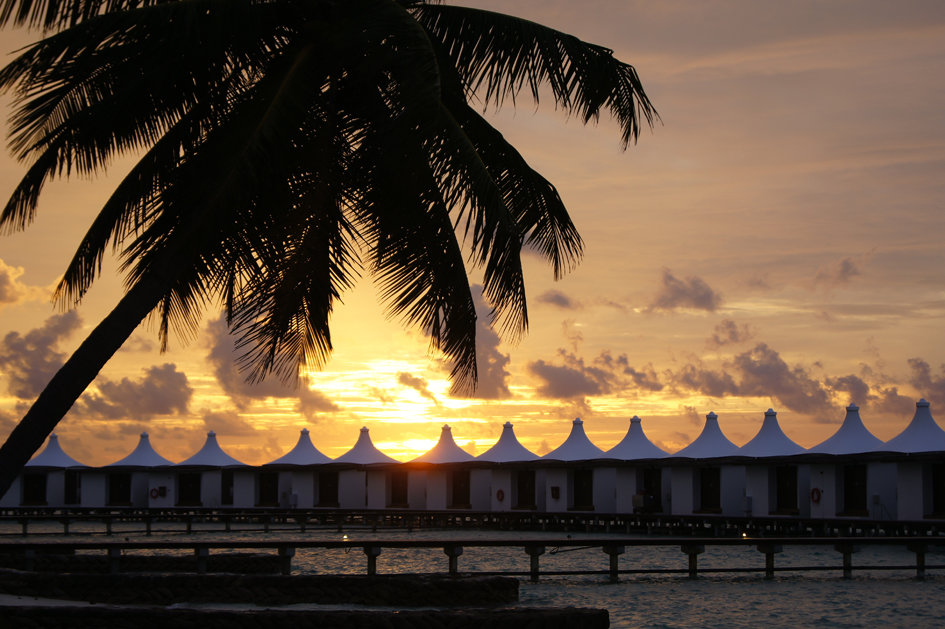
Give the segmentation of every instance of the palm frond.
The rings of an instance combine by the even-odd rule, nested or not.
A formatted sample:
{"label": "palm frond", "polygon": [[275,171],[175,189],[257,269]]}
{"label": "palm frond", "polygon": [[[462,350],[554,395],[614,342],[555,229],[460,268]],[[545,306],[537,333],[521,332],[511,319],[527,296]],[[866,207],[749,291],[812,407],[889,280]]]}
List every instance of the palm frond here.
{"label": "palm frond", "polygon": [[417,18],[437,39],[446,50],[469,89],[482,96],[486,105],[500,106],[506,98],[514,99],[526,85],[537,103],[542,84],[550,87],[557,106],[579,115],[585,123],[598,119],[602,108],[608,108],[621,126],[623,148],[638,138],[643,121],[650,127],[659,117],[649,100],[634,68],[615,59],[612,50],[584,42],[577,38],[523,19],[491,12],[463,7],[424,4],[412,9]]}

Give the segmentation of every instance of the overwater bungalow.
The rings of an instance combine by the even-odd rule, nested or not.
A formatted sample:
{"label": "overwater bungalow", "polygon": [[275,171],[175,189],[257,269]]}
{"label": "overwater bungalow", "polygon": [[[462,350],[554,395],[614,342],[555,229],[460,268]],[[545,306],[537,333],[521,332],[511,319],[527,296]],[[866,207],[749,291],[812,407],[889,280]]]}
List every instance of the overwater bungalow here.
{"label": "overwater bungalow", "polygon": [[634,465],[622,465],[615,468],[616,478],[616,513],[627,513],[658,514],[664,512],[664,505],[669,505],[670,482],[670,468],[662,467],[657,464],[657,460],[666,457],[668,453],[651,442],[644,432],[641,419],[636,415],[631,418],[627,433],[619,443],[602,455],[603,459],[638,463]]}
{"label": "overwater bungalow", "polygon": [[745,469],[734,466],[722,466],[716,459],[732,455],[738,447],[721,432],[717,413],[711,412],[706,415],[706,421],[701,433],[692,443],[665,459],[676,464],[671,467],[671,514],[676,515],[744,515]]}

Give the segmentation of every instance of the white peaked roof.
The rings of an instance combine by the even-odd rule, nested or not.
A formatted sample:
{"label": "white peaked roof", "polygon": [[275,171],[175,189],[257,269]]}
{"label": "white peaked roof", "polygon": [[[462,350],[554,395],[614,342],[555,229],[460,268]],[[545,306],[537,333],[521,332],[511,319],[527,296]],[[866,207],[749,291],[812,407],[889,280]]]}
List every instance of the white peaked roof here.
{"label": "white peaked roof", "polygon": [[930,404],[925,399],[921,399],[916,405],[916,412],[910,424],[898,435],[875,449],[881,451],[909,453],[939,451],[945,451],[945,432],[937,425],[930,411]]}
{"label": "white peaked roof", "polygon": [[474,460],[474,456],[465,451],[456,444],[451,433],[451,429],[449,425],[443,425],[440,437],[436,445],[425,453],[413,460],[416,462],[439,463],[453,463]]}
{"label": "white peaked roof", "polygon": [[299,439],[295,447],[283,456],[272,461],[268,464],[301,465],[320,464],[332,462],[332,459],[318,450],[313,443],[308,429],[302,428]]}
{"label": "white peaked roof", "polygon": [[62,449],[59,443],[57,434],[53,433],[49,437],[46,448],[41,453],[25,464],[25,466],[50,467],[60,468],[75,467],[88,467],[66,454]]}
{"label": "white peaked roof", "polygon": [[369,435],[369,429],[366,427],[361,427],[358,439],[353,447],[347,452],[334,461],[338,462],[353,463],[360,464],[383,463],[397,463],[398,461],[380,452],[374,445]]}
{"label": "white peaked roof", "polygon": [[503,463],[507,462],[524,461],[531,461],[540,458],[538,455],[530,451],[520,444],[514,433],[512,422],[506,422],[503,427],[503,431],[498,441],[490,448],[476,458],[483,461]]}
{"label": "white peaked roof", "polygon": [[216,433],[211,430],[207,435],[206,441],[203,447],[194,455],[178,464],[180,466],[208,466],[212,467],[243,466],[247,465],[225,453],[219,445],[216,438]]}
{"label": "white peaked roof", "polygon": [[829,454],[839,455],[868,452],[879,449],[883,446],[883,441],[876,437],[865,427],[859,414],[859,407],[851,403],[846,409],[846,414],[842,424],[833,436],[808,450],[812,453]]}
{"label": "white peaked roof", "polygon": [[674,454],[668,456],[673,457],[707,458],[727,456],[733,454],[737,447],[734,443],[724,436],[719,426],[718,417],[713,411],[706,415],[706,422],[702,432],[692,443]]}
{"label": "white peaked roof", "polygon": [[642,428],[641,419],[637,416],[631,417],[629,430],[623,440],[606,452],[605,457],[621,460],[627,460],[661,458],[667,455],[668,453],[652,443],[645,434]]}
{"label": "white peaked roof", "polygon": [[763,424],[756,436],[732,454],[736,456],[757,457],[785,456],[797,454],[807,451],[802,447],[786,436],[782,430],[777,419],[777,414],[774,410],[769,408],[765,413]]}
{"label": "white peaked roof", "polygon": [[129,455],[118,461],[107,465],[110,466],[159,467],[160,466],[173,465],[173,462],[159,455],[153,448],[150,442],[148,433],[142,432],[137,446]]}
{"label": "white peaked roof", "polygon": [[589,439],[584,431],[583,422],[580,418],[576,418],[573,422],[571,431],[568,437],[562,445],[542,457],[546,459],[564,461],[576,461],[600,458],[604,453],[601,449],[594,445]]}

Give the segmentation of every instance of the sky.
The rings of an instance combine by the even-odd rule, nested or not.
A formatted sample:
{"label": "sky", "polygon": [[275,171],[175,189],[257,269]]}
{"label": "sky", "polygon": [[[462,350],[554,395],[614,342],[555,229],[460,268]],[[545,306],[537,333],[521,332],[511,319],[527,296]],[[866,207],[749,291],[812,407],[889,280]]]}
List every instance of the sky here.
{"label": "sky", "polygon": [[[545,100],[537,107],[525,98],[487,117],[559,191],[586,244],[583,262],[560,282],[534,254],[525,258],[530,325],[527,336],[514,346],[483,326],[477,338],[480,386],[473,398],[452,398],[441,357],[428,355],[425,336],[386,318],[368,277],[346,296],[332,318],[333,359],[301,389],[283,388],[275,378],[251,387],[233,365],[233,341],[215,307],[205,312],[200,336],[160,353],[155,330],[142,324],[56,429],[65,451],[83,463],[103,466],[127,455],[145,430],[159,453],[176,462],[192,456],[212,428],[226,452],[249,464],[267,463],[289,450],[306,427],[320,451],[334,458],[349,450],[364,425],[381,451],[405,461],[431,448],[446,423],[459,444],[473,453],[485,452],[510,420],[522,444],[541,455],[563,443],[575,417],[581,417],[590,440],[606,451],[621,440],[635,414],[651,440],[672,452],[698,437],[706,414],[715,411],[724,434],[741,446],[758,432],[766,409],[773,407],[787,436],[808,448],[831,436],[854,401],[868,429],[885,441],[907,426],[919,398],[928,399],[941,426],[945,404],[945,8],[943,2],[670,0],[661,2],[521,0],[515,3],[477,0],[466,5],[508,12],[611,48],[619,59],[635,66],[662,120],[623,153],[616,124],[606,117],[586,127]],[[51,376],[122,295],[122,281],[113,258],[79,308],[62,313],[48,301],[53,288],[96,213],[134,159],[111,163],[106,176],[47,184],[35,222],[22,233],[0,236],[0,437],[4,439]],[[5,151],[0,158],[0,197],[7,198],[26,170]],[[32,33],[0,30],[0,51],[6,53],[32,40]],[[1,99],[5,119],[11,112],[9,96]]]}

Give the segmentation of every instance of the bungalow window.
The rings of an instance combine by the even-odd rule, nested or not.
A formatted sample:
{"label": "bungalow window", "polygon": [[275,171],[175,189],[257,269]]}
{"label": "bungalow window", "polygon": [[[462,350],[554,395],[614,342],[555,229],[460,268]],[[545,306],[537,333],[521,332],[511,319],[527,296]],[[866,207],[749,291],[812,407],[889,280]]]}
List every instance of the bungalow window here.
{"label": "bungalow window", "polygon": [[843,513],[838,515],[855,516],[868,516],[867,485],[867,466],[863,464],[844,465],[843,472],[844,504]]}
{"label": "bungalow window", "polygon": [[47,491],[47,476],[44,472],[43,474],[26,474],[22,477],[23,487],[22,506],[43,506],[47,505],[46,493]]}
{"label": "bungalow window", "polygon": [[266,507],[275,507],[279,506],[279,476],[278,472],[261,472],[258,476],[259,488],[258,501],[257,506]]}
{"label": "bungalow window", "polygon": [[536,501],[536,474],[534,470],[521,470],[516,473],[517,504],[513,508],[530,510],[537,508]]}
{"label": "bungalow window", "polygon": [[335,508],[339,507],[339,502],[338,498],[339,490],[339,476],[337,472],[322,472],[317,474],[318,480],[318,501],[316,506],[321,507],[331,507]]}
{"label": "bungalow window", "polygon": [[470,492],[470,471],[465,470],[453,471],[451,475],[451,502],[447,508],[460,509],[471,509]]}
{"label": "bungalow window", "polygon": [[795,515],[799,513],[798,508],[798,492],[797,469],[795,466],[780,466],[775,469],[775,504],[776,508],[774,513],[781,515]]}
{"label": "bungalow window", "polygon": [[110,473],[108,476],[108,506],[131,506],[131,477],[130,473]]}
{"label": "bungalow window", "polygon": [[662,493],[662,470],[659,468],[646,468],[642,470],[643,513],[657,513],[662,511],[661,497]]}
{"label": "bungalow window", "polygon": [[201,495],[201,473],[182,473],[178,475],[178,501],[177,506],[202,506]]}
{"label": "bungalow window", "polygon": [[232,470],[223,470],[221,474],[221,504],[231,506],[234,504],[234,474]]}
{"label": "bungalow window", "polygon": [[700,500],[698,513],[721,513],[721,495],[720,468],[714,467],[699,469],[699,496]]}
{"label": "bungalow window", "polygon": [[934,464],[931,470],[931,479],[932,511],[931,516],[937,518],[941,518],[945,517],[945,464]]}
{"label": "bungalow window", "polygon": [[398,471],[390,473],[390,501],[388,506],[394,508],[409,508],[408,497],[408,472],[404,471]]}
{"label": "bungalow window", "polygon": [[81,477],[79,472],[75,471],[66,471],[64,479],[64,504],[69,505],[77,505],[81,503]]}
{"label": "bungalow window", "polygon": [[586,469],[584,470],[574,470],[573,475],[573,483],[574,497],[573,510],[590,511],[594,511],[593,486],[593,469]]}

